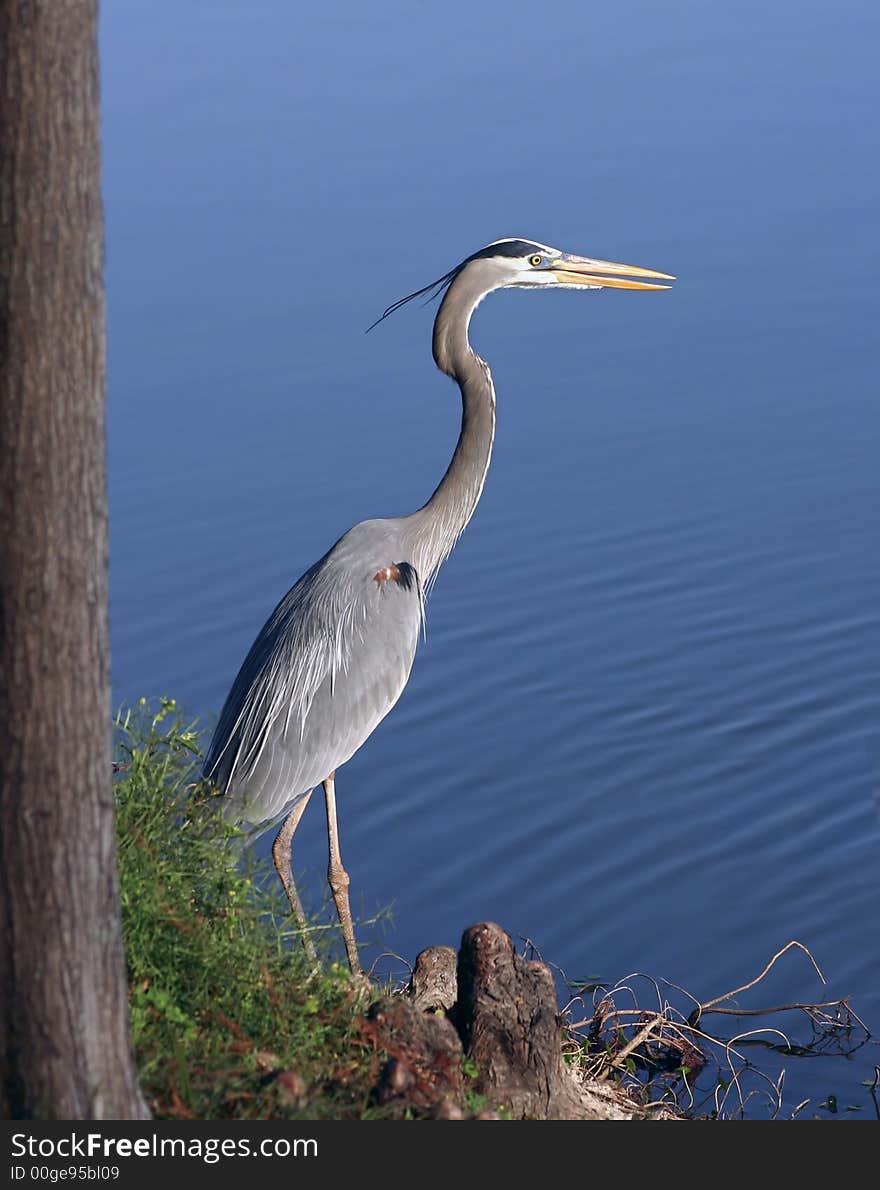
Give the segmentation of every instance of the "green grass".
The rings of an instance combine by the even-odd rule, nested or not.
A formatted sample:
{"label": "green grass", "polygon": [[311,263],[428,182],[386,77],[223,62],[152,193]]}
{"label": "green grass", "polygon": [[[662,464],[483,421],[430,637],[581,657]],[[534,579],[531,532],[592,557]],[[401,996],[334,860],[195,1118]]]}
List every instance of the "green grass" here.
{"label": "green grass", "polygon": [[236,833],[223,822],[218,800],[198,778],[200,734],[170,699],[153,709],[142,700],[138,707],[117,717],[114,768],[121,903],[129,982],[132,1035],[142,1086],[155,1115],[189,1118],[365,1118],[376,1114],[369,1095],[382,1059],[363,1027],[364,999],[343,967],[325,960],[319,974],[310,976],[301,947],[291,933],[289,914],[278,880],[237,859]]}

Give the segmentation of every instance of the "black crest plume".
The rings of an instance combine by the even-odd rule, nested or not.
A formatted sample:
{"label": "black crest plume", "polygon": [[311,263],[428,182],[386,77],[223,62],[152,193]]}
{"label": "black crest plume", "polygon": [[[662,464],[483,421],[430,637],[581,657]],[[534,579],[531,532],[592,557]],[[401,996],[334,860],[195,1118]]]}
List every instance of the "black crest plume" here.
{"label": "black crest plume", "polygon": [[391,314],[409,302],[426,294],[425,306],[435,299],[446,290],[464,266],[469,263],[470,257],[442,277],[398,300],[385,309],[378,319],[368,327],[365,333],[369,333],[376,326]]}

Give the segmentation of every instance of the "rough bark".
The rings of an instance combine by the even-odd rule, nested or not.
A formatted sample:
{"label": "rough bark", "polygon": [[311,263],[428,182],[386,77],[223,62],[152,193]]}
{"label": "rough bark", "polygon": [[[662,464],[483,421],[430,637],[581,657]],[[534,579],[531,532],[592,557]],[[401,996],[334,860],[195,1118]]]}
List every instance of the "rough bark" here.
{"label": "rough bark", "polygon": [[462,1046],[454,1026],[444,1016],[422,1012],[409,999],[399,996],[385,998],[372,1006],[368,1019],[374,1036],[390,1056],[383,1068],[376,1091],[376,1098],[380,1104],[398,1108],[401,1115],[406,1110],[426,1113],[440,1118],[453,1118],[463,1093]]}
{"label": "rough bark", "polygon": [[457,999],[457,952],[451,947],[437,946],[425,949],[417,956],[408,989],[408,993],[415,1007],[423,1012],[448,1011],[453,1007]]}
{"label": "rough bark", "polygon": [[0,894],[0,1115],[15,1117],[103,1119],[145,1116],[130,1051],[125,976],[119,924],[110,765],[107,600],[107,531],[104,450],[104,366],[103,225],[100,186],[97,0],[0,0]]}

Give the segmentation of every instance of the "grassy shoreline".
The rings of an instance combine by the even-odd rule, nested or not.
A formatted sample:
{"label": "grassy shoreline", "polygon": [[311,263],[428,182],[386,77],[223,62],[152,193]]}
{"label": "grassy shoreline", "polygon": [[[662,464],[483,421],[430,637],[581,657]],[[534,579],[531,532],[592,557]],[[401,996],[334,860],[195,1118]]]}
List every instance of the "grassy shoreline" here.
{"label": "grassy shoreline", "polygon": [[185,721],[173,700],[163,700],[156,710],[143,702],[116,718],[114,763],[121,908],[128,966],[132,1037],[143,1088],[154,1114],[182,1118],[368,1118],[379,1114],[369,1100],[380,1060],[362,1034],[364,995],[351,981],[347,969],[328,961],[312,976],[299,946],[291,945],[289,915],[276,881],[269,881],[246,859],[236,860],[235,832],[224,823],[216,799],[198,779],[200,733]]}

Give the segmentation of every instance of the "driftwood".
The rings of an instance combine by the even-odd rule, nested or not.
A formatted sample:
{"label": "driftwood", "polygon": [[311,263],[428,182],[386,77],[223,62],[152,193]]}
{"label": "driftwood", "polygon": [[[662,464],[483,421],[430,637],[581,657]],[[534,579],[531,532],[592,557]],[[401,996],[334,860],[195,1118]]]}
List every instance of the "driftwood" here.
{"label": "driftwood", "polygon": [[376,1090],[376,1100],[399,1115],[408,1110],[437,1118],[462,1118],[484,1103],[477,1115],[540,1119],[631,1119],[635,1112],[614,1088],[598,1082],[588,1085],[565,1065],[562,1047],[563,1037],[552,974],[545,964],[517,956],[511,938],[495,923],[482,923],[465,930],[458,954],[446,947],[431,948],[418,956],[407,997],[389,996],[372,1006],[369,1019],[374,1038],[390,1056]]}

